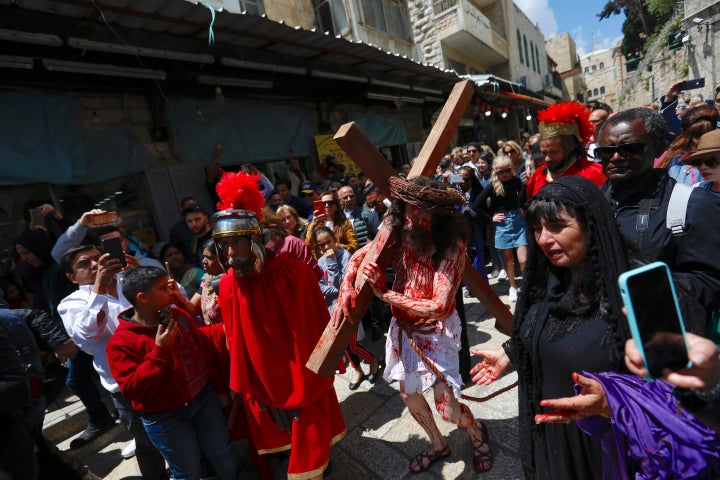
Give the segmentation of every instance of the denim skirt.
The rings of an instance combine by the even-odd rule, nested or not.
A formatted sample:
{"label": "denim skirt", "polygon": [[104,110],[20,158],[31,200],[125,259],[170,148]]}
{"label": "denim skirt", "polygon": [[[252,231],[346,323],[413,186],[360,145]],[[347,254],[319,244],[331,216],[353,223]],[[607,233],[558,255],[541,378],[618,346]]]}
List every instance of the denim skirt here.
{"label": "denim skirt", "polygon": [[527,245],[526,232],[526,227],[525,222],[518,210],[513,210],[508,212],[504,212],[506,217],[504,221],[499,223],[495,223],[495,247],[498,249],[509,249]]}

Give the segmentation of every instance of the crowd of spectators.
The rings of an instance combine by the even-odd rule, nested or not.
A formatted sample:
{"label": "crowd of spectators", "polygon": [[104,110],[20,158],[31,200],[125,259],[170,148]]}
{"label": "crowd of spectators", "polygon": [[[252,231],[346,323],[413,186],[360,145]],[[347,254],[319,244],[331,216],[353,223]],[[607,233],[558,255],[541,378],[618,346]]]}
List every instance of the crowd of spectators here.
{"label": "crowd of spectators", "polygon": [[[704,103],[686,108],[669,123],[678,93],[673,85],[662,101],[660,112],[644,107],[613,113],[603,105],[591,111],[574,102],[552,106],[539,114],[540,133],[497,142],[497,150],[476,141],[453,148],[440,162],[434,179],[462,194],[465,203],[457,211],[471,227],[467,261],[489,281],[507,282],[507,301],[517,304],[513,332],[502,350],[474,352],[484,358],[472,369],[476,383],[491,384],[512,362],[520,372],[520,424],[523,470],[533,478],[599,478],[602,472],[641,471],[644,467],[638,458],[603,460],[598,426],[582,422],[590,414],[616,419],[616,404],[599,401],[618,380],[612,375],[643,371],[629,340],[627,369],[622,363],[624,345],[629,339],[615,280],[618,274],[639,263],[665,261],[674,274],[693,344],[705,347],[703,336],[718,340],[718,310],[720,306],[720,261],[717,256],[720,222],[720,86],[713,106]],[[70,446],[79,449],[115,426],[118,417],[135,438],[122,455],[136,455],[144,478],[167,478],[166,460],[173,473],[196,470],[201,454],[168,440],[163,429],[147,425],[154,406],[125,401],[115,376],[132,377],[136,364],[119,342],[143,343],[144,355],[153,355],[154,344],[172,343],[182,322],[211,327],[222,320],[218,304],[219,280],[224,272],[212,234],[211,215],[190,196],[180,201],[181,220],[167,233],[168,242],[151,249],[127,232],[119,219],[103,223],[95,220],[106,212],[90,208],[73,224],[50,204],[37,207],[49,226],[32,225],[16,240],[16,275],[3,279],[0,288],[0,355],[7,359],[19,338],[11,328],[18,317],[44,355],[33,371],[11,361],[3,362],[0,421],[13,432],[11,446],[0,457],[0,468],[24,478],[51,478],[48,468],[59,458],[44,441],[37,415],[23,423],[37,409],[38,399],[52,400],[63,382],[80,398],[88,413],[88,425]],[[266,203],[262,221],[266,250],[309,263],[331,312],[351,255],[375,239],[390,202],[363,173],[348,173],[330,157],[307,176],[292,153],[287,160],[287,177],[271,180],[252,165],[245,168],[258,176]],[[345,355],[355,374],[349,388],[354,391],[365,380],[375,384],[385,365],[361,344],[365,334],[379,340],[390,325],[390,311],[375,300]],[[162,334],[138,327],[116,335],[119,315],[131,306],[139,313],[159,310],[139,293],[161,279],[175,279],[173,322]],[[697,376],[691,369],[678,382],[695,387],[702,401],[713,403],[719,395],[716,376],[703,369]],[[684,222],[669,229],[670,203],[677,184],[695,185],[682,208]],[[212,390],[202,385],[193,391],[191,400],[214,412],[202,421],[217,431],[217,415]],[[220,334],[215,326],[209,339],[185,337],[182,351],[193,358]],[[238,465],[201,449],[221,478],[231,478]],[[117,414],[104,404],[92,373],[112,396]],[[24,383],[36,373],[45,378],[38,391],[28,392]],[[223,147],[218,146],[208,171],[208,183],[216,181],[215,169]],[[102,246],[118,238],[124,258],[117,258]],[[226,435],[214,435],[214,452],[228,452]],[[153,266],[153,277],[135,279],[134,267]],[[115,344],[114,357],[124,368],[110,368],[106,347]],[[401,165],[396,175],[407,178],[413,161]],[[696,363],[716,366],[716,352]],[[195,428],[196,443],[209,442],[206,434]],[[707,460],[708,470],[720,474],[717,460]],[[152,400],[165,409],[173,402],[159,397]],[[569,348],[587,353],[581,357],[568,358]],[[213,372],[212,364],[206,372],[193,372],[201,380]],[[579,391],[580,403],[562,403]],[[623,431],[625,442],[636,441],[630,432]],[[677,129],[674,139],[669,135],[668,124]],[[709,443],[719,444],[714,430]],[[39,454],[28,455],[28,444]],[[551,407],[566,412],[555,416]]]}

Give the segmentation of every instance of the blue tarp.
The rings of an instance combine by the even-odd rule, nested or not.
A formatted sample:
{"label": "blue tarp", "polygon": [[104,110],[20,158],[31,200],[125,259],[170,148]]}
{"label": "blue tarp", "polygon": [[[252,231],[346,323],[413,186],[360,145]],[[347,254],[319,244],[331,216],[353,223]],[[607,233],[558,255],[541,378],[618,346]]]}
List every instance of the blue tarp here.
{"label": "blue tarp", "polygon": [[122,127],[115,125],[102,125],[81,129],[81,115],[88,115],[75,97],[7,93],[0,95],[2,110],[0,117],[0,185],[16,185],[40,182],[59,184],[86,184],[129,175],[140,172],[152,164],[152,158],[130,136]]}
{"label": "blue tarp", "polygon": [[236,164],[264,160],[287,158],[289,149],[298,157],[309,156],[314,134],[307,111],[296,107],[266,105],[244,104],[230,102],[220,103],[209,101],[200,102],[184,99],[169,100],[168,111],[169,119],[182,162],[187,163],[207,163],[210,159],[215,146],[219,142],[223,144],[224,153],[218,161],[222,164]]}
{"label": "blue tarp", "polygon": [[348,121],[354,121],[377,148],[405,144],[407,141],[404,128],[404,124],[400,115],[380,114],[368,113],[348,112]]}

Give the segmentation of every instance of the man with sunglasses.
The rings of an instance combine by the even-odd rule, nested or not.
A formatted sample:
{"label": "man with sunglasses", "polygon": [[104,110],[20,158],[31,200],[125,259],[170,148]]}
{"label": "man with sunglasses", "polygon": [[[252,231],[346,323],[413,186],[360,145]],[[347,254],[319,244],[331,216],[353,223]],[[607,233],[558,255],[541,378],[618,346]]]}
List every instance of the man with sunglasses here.
{"label": "man with sunglasses", "polygon": [[598,186],[605,184],[606,178],[600,165],[587,159],[584,145],[588,143],[595,129],[589,119],[589,113],[585,107],[576,102],[565,102],[559,104],[555,104],[544,110],[538,112],[540,140],[540,149],[544,158],[544,165],[537,168],[526,184],[526,193],[528,199],[533,197],[543,186],[560,177],[573,175],[587,178]]}
{"label": "man with sunglasses", "polygon": [[676,183],[663,169],[653,169],[653,161],[666,149],[667,125],[660,114],[645,108],[635,108],[620,112],[608,119],[599,132],[599,146],[595,151],[609,180],[602,189],[614,210],[619,228],[630,249],[639,253],[644,261],[663,261],[669,265],[677,281],[707,312],[720,307],[720,257],[717,253],[720,247],[720,200],[705,189],[694,188],[687,201],[684,231],[674,231],[667,227],[668,207]]}

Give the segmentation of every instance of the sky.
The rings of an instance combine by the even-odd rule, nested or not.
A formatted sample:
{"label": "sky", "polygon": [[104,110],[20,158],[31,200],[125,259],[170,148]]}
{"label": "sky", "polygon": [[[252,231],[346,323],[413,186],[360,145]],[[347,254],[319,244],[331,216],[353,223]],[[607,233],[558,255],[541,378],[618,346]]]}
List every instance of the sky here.
{"label": "sky", "polygon": [[534,22],[538,25],[545,38],[568,31],[576,43],[578,55],[582,56],[593,51],[609,48],[618,40],[622,38],[622,24],[625,17],[621,14],[600,21],[597,15],[603,8],[607,0],[514,0],[518,7]]}

